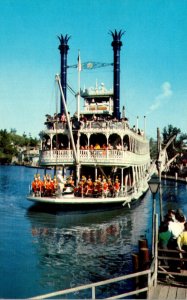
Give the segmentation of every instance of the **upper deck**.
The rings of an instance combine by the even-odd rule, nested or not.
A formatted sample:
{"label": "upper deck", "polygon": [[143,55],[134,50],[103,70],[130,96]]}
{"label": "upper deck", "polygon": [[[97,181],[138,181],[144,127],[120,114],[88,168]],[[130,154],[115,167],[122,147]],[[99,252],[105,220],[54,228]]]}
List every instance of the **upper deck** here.
{"label": "upper deck", "polygon": [[103,165],[121,165],[125,167],[131,165],[139,165],[143,163],[149,162],[149,143],[146,139],[145,131],[135,127],[131,128],[129,124],[128,119],[124,117],[119,120],[113,116],[113,110],[114,106],[113,99],[113,91],[105,88],[103,83],[99,88],[96,83],[96,88],[86,89],[80,93],[84,101],[84,109],[78,116],[76,113],[71,117],[67,114],[57,115],[52,116],[47,115],[47,119],[45,123],[46,127],[42,134],[42,150],[40,158],[40,164],[44,165],[67,164],[76,164],[78,159],[80,164]]}
{"label": "upper deck", "polygon": [[[79,128],[76,128],[76,123],[72,120],[70,123],[71,128],[75,141],[76,149],[80,164],[105,165],[123,165],[121,166],[138,165],[149,160],[149,143],[144,133],[135,129],[129,128],[128,121],[123,120],[119,121],[109,120],[84,121],[80,122]],[[40,162],[42,165],[67,164],[71,165],[75,163],[75,160],[69,134],[69,130],[66,122],[59,122],[55,121],[54,123],[46,124],[47,128],[43,133],[42,150],[40,158]]]}

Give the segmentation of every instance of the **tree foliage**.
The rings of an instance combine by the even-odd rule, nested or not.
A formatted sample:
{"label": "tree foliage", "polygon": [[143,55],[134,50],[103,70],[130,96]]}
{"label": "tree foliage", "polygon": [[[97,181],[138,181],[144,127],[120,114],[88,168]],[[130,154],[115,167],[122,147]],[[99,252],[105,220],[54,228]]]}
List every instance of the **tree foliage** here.
{"label": "tree foliage", "polygon": [[[187,134],[182,133],[180,129],[171,125],[166,126],[168,127],[165,126],[162,131],[162,149],[166,145],[173,136],[176,136],[172,143],[168,146],[167,150],[168,158],[170,159],[174,157],[177,153],[184,153],[184,150],[183,150],[185,142],[187,138]],[[150,146],[150,153],[151,159],[157,159],[157,141],[152,138],[151,137],[149,142]]]}
{"label": "tree foliage", "polygon": [[173,157],[178,153],[182,153],[185,139],[187,139],[187,134],[182,133],[180,129],[171,125],[168,125],[168,127],[164,127],[162,133],[163,140],[162,142],[164,147],[170,139],[171,137],[176,136],[176,137],[170,145],[168,146],[167,151],[168,157],[169,159]]}
{"label": "tree foliage", "polygon": [[152,138],[151,137],[149,141],[150,151],[150,156],[152,160],[157,159],[157,141]]}
{"label": "tree foliage", "polygon": [[6,164],[11,163],[12,159],[13,156],[17,156],[21,148],[29,146],[29,147],[33,147],[37,146],[38,142],[38,139],[34,138],[33,139],[30,135],[29,137],[24,133],[22,136],[17,134],[15,129],[11,129],[9,133],[5,128],[4,130],[0,130],[0,164]]}

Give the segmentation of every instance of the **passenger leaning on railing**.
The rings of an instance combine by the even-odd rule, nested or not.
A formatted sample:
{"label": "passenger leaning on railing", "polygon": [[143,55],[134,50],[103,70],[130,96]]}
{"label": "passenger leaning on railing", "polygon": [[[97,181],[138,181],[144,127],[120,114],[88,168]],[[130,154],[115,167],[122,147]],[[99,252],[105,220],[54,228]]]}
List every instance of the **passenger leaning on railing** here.
{"label": "passenger leaning on railing", "polygon": [[175,220],[173,216],[169,215],[167,217],[168,226],[169,232],[170,230],[172,234],[172,238],[170,239],[169,246],[170,248],[175,249],[177,246],[177,239],[178,237],[184,229],[185,218],[181,210],[177,210],[175,214]]}
{"label": "passenger leaning on railing", "polygon": [[[185,253],[180,253],[180,258],[185,258],[186,260],[187,256],[187,222],[185,222],[184,225],[184,229],[182,233],[178,236],[177,240],[177,244],[180,251],[184,252]],[[187,262],[185,261],[184,261],[182,266],[185,270],[187,266]]]}
{"label": "passenger leaning on railing", "polygon": [[170,230],[169,232],[168,223],[166,221],[162,221],[164,222],[161,222],[159,229],[159,237],[158,235],[159,243],[159,247],[163,249],[168,249],[168,245],[169,241],[172,237],[172,234]]}
{"label": "passenger leaning on railing", "polygon": [[[161,223],[159,228],[158,243],[159,248],[166,250],[168,249],[168,245],[171,238],[172,238],[172,234],[170,230],[169,232],[168,226],[168,222],[166,220],[162,222]],[[168,265],[168,261],[165,259],[164,258],[163,263],[166,265]],[[162,254],[162,256],[167,256],[164,252],[160,254]]]}
{"label": "passenger leaning on railing", "polygon": [[177,243],[179,250],[183,251],[187,251],[187,222],[185,222],[184,225],[184,229],[182,233],[181,232],[177,239]]}
{"label": "passenger leaning on railing", "polygon": [[[178,244],[178,238],[182,233],[184,229],[185,218],[181,210],[177,210],[176,212],[170,209],[164,219],[164,222],[161,223],[159,230],[159,246],[161,249],[169,250],[177,250],[179,249]],[[163,261],[165,265],[169,265],[170,271],[176,272],[177,268],[180,267],[180,263],[178,259],[179,258],[179,254],[178,251],[172,252],[167,252],[167,253],[163,250],[162,255],[163,256],[167,256],[172,257],[172,259],[172,263],[170,259],[165,259],[161,260],[161,264]],[[178,260],[174,260],[173,258],[175,258]]]}

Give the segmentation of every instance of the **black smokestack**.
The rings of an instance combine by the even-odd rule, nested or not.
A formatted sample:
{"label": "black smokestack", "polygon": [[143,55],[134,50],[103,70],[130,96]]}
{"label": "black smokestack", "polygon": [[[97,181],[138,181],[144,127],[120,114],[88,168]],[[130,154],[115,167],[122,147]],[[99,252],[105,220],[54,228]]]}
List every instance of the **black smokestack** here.
{"label": "black smokestack", "polygon": [[[64,95],[65,100],[66,102],[67,94],[66,90],[67,88],[67,54],[69,49],[68,42],[70,38],[71,37],[67,35],[63,36],[61,34],[60,38],[58,35],[59,41],[60,39],[60,44],[58,48],[60,50],[61,58],[61,84]],[[60,113],[63,114],[65,110],[61,98],[60,109]]]}
{"label": "black smokestack", "polygon": [[120,30],[118,33],[116,30],[113,33],[111,30],[110,34],[111,34],[113,38],[113,42],[111,44],[113,48],[114,54],[114,72],[113,79],[114,97],[114,108],[113,117],[118,119],[119,121],[120,117],[120,52],[122,44],[121,39],[122,35],[125,33]]}

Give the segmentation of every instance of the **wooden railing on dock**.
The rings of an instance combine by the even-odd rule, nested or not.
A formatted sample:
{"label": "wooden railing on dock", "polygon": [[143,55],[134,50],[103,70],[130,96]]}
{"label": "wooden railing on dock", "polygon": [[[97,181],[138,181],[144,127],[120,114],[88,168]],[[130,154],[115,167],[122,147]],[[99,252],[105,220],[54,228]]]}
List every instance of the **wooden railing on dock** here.
{"label": "wooden railing on dock", "polygon": [[[54,292],[39,296],[34,297],[28,299],[36,299],[34,300],[41,299],[45,299],[52,298],[69,294],[73,294],[73,293],[85,290],[91,289],[92,293],[92,295],[91,299],[97,299],[96,296],[96,288],[99,287],[106,285],[111,284],[122,281],[126,281],[125,280],[138,278],[139,279],[144,276],[144,282],[145,280],[147,282],[145,286],[146,287],[140,288],[129,292],[121,293],[123,294],[114,295],[110,297],[104,299],[118,299],[127,297],[147,292],[148,294],[150,287],[154,286],[153,285],[153,282],[155,278],[154,269],[154,260],[153,262],[150,269],[143,271],[115,278],[85,285],[73,288],[67,289],[60,291]],[[146,276],[146,280],[145,279]]]}
{"label": "wooden railing on dock", "polygon": [[162,282],[169,283],[175,285],[179,285],[187,287],[187,253],[178,250],[164,249],[158,249],[158,259],[159,263],[158,270],[158,280]]}

